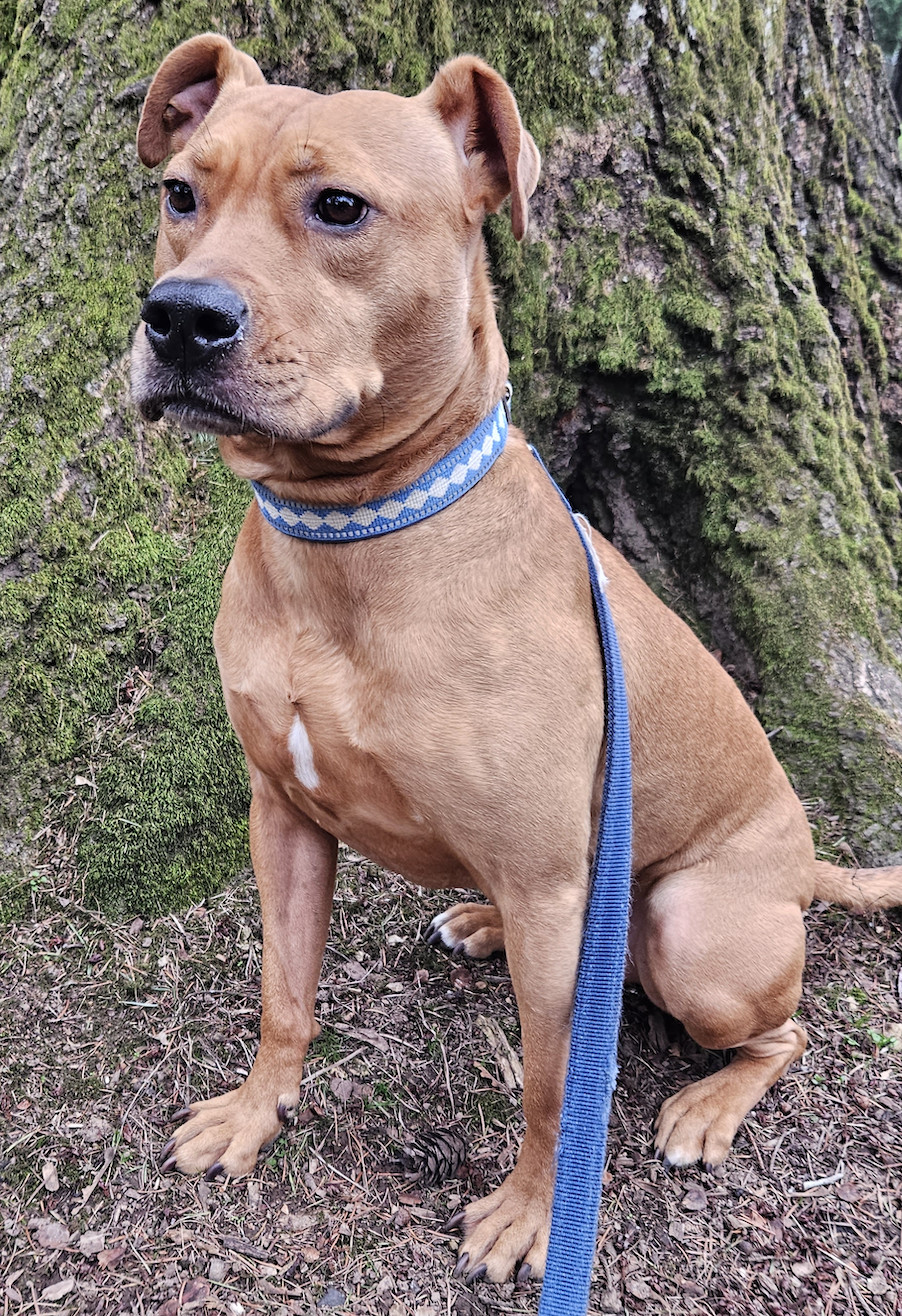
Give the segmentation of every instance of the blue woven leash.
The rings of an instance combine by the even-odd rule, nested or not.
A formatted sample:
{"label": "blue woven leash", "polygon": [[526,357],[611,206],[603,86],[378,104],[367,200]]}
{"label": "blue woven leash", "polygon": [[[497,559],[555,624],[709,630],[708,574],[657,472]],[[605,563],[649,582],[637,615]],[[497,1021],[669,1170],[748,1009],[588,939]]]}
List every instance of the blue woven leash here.
{"label": "blue woven leash", "polygon": [[580,536],[587,559],[604,662],[606,749],[604,787],[574,1004],[568,1071],[561,1119],[549,1249],[538,1316],[583,1316],[587,1312],[595,1252],[608,1123],[617,1070],[617,1044],[621,1012],[630,900],[632,812],[630,737],[625,683],[618,641],[588,523],[575,515],[561,489],[557,489]]}

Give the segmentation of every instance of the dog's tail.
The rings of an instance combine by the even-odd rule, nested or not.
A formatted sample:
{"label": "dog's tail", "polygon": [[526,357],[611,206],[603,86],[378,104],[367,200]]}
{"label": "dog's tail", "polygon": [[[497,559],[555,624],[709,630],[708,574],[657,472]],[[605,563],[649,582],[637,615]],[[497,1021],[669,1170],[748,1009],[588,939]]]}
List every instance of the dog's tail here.
{"label": "dog's tail", "polygon": [[902,867],[891,867],[871,869],[845,869],[824,861],[815,861],[815,898],[839,905],[855,913],[867,913],[902,906]]}

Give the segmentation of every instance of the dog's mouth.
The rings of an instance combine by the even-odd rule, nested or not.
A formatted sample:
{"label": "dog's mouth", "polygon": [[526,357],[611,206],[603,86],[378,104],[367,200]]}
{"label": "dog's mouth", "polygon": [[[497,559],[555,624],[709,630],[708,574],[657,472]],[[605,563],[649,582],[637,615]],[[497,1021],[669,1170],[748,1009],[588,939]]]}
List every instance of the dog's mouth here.
{"label": "dog's mouth", "polygon": [[143,417],[150,421],[158,421],[164,417],[186,429],[216,433],[224,436],[257,435],[270,441],[274,436],[263,433],[249,416],[234,411],[221,403],[193,393],[178,393],[152,396],[138,400],[138,407]]}
{"label": "dog's mouth", "polygon": [[319,441],[340,430],[352,419],[359,407],[351,399],[339,407],[336,413],[302,429],[278,426],[262,418],[245,412],[219,396],[211,396],[195,388],[176,388],[165,391],[153,391],[135,399],[141,415],[150,422],[165,418],[190,431],[211,433],[227,437],[240,437],[271,446],[276,443],[298,444]]}

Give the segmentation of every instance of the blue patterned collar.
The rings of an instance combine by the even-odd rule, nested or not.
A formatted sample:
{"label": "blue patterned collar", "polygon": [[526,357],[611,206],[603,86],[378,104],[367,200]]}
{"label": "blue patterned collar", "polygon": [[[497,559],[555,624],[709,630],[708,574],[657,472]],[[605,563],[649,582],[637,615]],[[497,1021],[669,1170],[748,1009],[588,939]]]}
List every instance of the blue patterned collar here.
{"label": "blue patterned collar", "polygon": [[483,477],[504,448],[508,427],[506,404],[504,399],[475,430],[448,454],[410,485],[390,495],[359,506],[319,506],[279,499],[262,483],[251,481],[258,505],[265,519],[278,530],[290,536],[317,541],[352,541],[382,535],[429,517],[457,500]]}

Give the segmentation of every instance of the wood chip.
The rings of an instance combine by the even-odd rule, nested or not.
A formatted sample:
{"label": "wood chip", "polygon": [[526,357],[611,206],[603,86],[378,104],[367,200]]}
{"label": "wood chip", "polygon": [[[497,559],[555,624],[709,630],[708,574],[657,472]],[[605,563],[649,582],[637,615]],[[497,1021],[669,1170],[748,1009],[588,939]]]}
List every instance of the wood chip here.
{"label": "wood chip", "polygon": [[242,1238],[233,1236],[222,1237],[221,1243],[223,1247],[229,1250],[251,1258],[267,1262],[270,1258],[269,1252]]}
{"label": "wood chip", "polygon": [[50,1249],[58,1249],[66,1247],[69,1243],[72,1237],[67,1226],[61,1222],[54,1219],[48,1218],[40,1223],[37,1229],[37,1240],[40,1246]]}
{"label": "wood chip", "polygon": [[497,1021],[480,1014],[477,1018],[477,1024],[487,1039],[505,1086],[514,1093],[523,1089],[523,1068],[520,1059]]}
{"label": "wood chip", "polygon": [[82,1234],[78,1244],[79,1249],[83,1255],[88,1256],[99,1255],[105,1248],[105,1238],[103,1232],[89,1231]]}
{"label": "wood chip", "polygon": [[631,1276],[625,1280],[625,1286],[630,1295],[640,1301],[645,1301],[654,1296],[654,1292],[650,1286],[643,1278]]}

